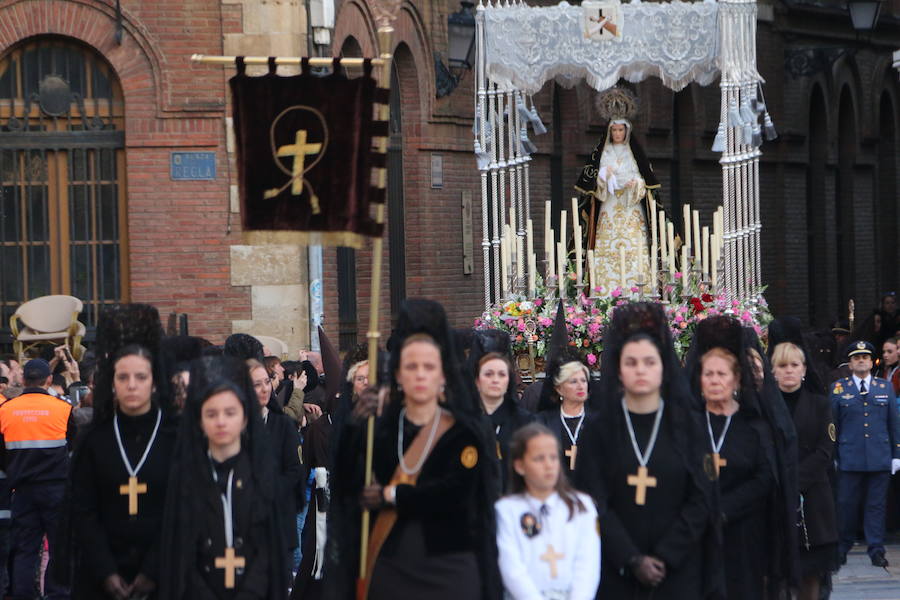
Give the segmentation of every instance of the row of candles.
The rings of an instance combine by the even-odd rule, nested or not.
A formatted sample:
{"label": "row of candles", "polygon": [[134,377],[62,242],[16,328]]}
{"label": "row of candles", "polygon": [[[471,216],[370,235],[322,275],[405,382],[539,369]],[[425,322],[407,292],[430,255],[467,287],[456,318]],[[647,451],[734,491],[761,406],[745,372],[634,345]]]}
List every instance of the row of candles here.
{"label": "row of candles", "polygon": [[[684,228],[680,248],[676,244],[674,224],[669,220],[652,197],[646,202],[650,221],[650,282],[638,282],[643,285],[650,284],[650,294],[656,294],[660,287],[673,280],[676,272],[676,258],[684,281],[688,281],[693,269],[702,281],[711,283],[714,290],[718,285],[718,267],[723,245],[723,210],[720,206],[713,214],[712,228],[700,225],[699,211],[691,209],[689,204],[683,205],[683,220]],[[507,298],[520,289],[511,281],[524,271],[524,293],[529,297],[536,296],[536,283],[537,261],[533,246],[533,219],[528,219],[526,223],[524,257],[518,257],[518,244],[514,223],[505,223],[500,242],[502,295]],[[572,198],[572,232],[574,248],[576,286],[580,290],[587,282],[591,296],[599,285],[627,287],[626,277],[629,271],[624,246],[619,248],[619,282],[602,282],[598,280],[594,249],[584,249],[583,233],[578,211],[578,199]],[[560,234],[557,238],[551,224],[551,202],[545,201],[544,228],[545,285],[558,285],[560,297],[565,296],[567,259],[567,225],[569,214],[565,209],[560,213]],[[583,278],[586,257],[588,281]]]}

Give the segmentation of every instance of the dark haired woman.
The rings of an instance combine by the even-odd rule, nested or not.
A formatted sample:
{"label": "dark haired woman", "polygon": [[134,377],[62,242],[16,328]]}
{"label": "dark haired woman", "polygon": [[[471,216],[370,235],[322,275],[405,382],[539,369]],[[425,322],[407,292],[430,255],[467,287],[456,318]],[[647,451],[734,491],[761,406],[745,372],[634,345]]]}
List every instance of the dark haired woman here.
{"label": "dark haired woman", "polygon": [[[455,599],[494,598],[496,555],[493,509],[496,468],[493,440],[489,446],[480,423],[481,415],[458,366],[454,341],[442,306],[430,300],[406,300],[391,342],[391,400],[381,417],[376,419],[374,446],[374,483],[362,490],[362,506],[378,512],[369,546],[369,600],[404,598]],[[364,454],[364,417],[374,413],[377,401],[370,392],[364,393],[354,409],[356,417],[340,446],[334,481],[336,497],[352,494],[342,474],[359,474]]]}
{"label": "dark haired woman", "polygon": [[515,397],[515,375],[508,354],[492,351],[479,356],[476,364],[475,385],[484,411],[489,420],[496,439],[496,447],[497,457],[500,462],[500,476],[505,490],[507,476],[509,448],[512,437],[518,429],[534,420],[535,416],[517,404]]}
{"label": "dark haired woman", "polygon": [[702,470],[702,453],[696,442],[700,432],[690,407],[690,395],[681,374],[664,313],[659,305],[645,303],[618,307],[604,336],[605,345],[602,378],[604,403],[589,424],[584,447],[580,449],[576,484],[592,495],[597,504],[603,549],[602,576],[598,599],[643,598],[666,599],[705,598],[716,589],[718,573],[712,566],[714,556],[704,553],[704,535],[710,520],[712,485]]}
{"label": "dark haired woman", "polygon": [[497,540],[500,570],[506,596],[514,600],[537,598],[566,598],[570,600],[593,600],[600,580],[600,539],[596,524],[596,511],[590,497],[572,489],[560,467],[559,442],[549,429],[535,422],[518,430],[513,437],[510,452],[511,465],[509,489],[510,493],[495,504],[497,520]]}
{"label": "dark haired woman", "polygon": [[281,515],[288,513],[280,503],[277,469],[245,365],[239,361],[224,359],[206,359],[193,366],[187,406],[183,412],[167,505],[163,535],[166,550],[162,563],[161,597],[174,600],[191,599],[282,599],[286,597],[288,583],[287,552]]}
{"label": "dark haired woman", "polygon": [[160,568],[160,537],[175,431],[156,398],[152,356],[146,348],[130,344],[118,351],[110,360],[113,371],[111,396],[104,390],[96,392],[93,424],[81,441],[72,467],[71,484],[71,505],[74,548],[88,550],[74,554],[74,577],[72,593],[74,598],[109,598],[122,600],[134,596],[155,597]]}

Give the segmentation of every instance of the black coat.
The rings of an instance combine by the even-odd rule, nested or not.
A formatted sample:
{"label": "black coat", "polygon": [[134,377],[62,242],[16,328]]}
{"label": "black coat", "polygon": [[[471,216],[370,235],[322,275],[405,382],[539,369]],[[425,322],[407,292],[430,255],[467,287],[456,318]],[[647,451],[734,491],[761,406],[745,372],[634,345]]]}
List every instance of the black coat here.
{"label": "black coat", "polygon": [[[832,456],[834,447],[832,413],[827,396],[814,394],[804,389],[799,396],[793,415],[799,443],[799,488],[804,500],[806,527],[810,545],[814,546],[836,542],[838,538],[835,511],[834,500],[829,480],[829,472],[832,468]],[[803,533],[800,531],[800,540],[803,544]]]}
{"label": "black coat", "polygon": [[518,405],[513,398],[505,398],[502,404],[489,417],[491,427],[496,439],[497,447],[497,457],[499,461],[501,487],[505,491],[509,476],[509,465],[508,458],[510,450],[510,444],[514,433],[519,429],[535,420],[536,416]]}
{"label": "black coat", "polygon": [[[303,462],[302,449],[299,436],[294,427],[293,421],[286,415],[269,411],[264,430],[269,435],[271,448],[275,452],[279,466],[277,470],[280,480],[281,499],[279,505],[283,507],[283,515],[294,515],[302,509],[305,502],[305,488],[308,472]],[[298,542],[295,519],[285,517],[284,522],[286,539],[289,549],[297,548]]]}

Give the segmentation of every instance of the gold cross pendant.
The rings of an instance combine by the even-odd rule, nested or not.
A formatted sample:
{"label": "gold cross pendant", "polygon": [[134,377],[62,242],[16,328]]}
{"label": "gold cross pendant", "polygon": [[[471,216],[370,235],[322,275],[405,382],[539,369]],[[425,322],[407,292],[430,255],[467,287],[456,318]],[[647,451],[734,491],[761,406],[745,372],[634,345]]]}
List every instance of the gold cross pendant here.
{"label": "gold cross pendant", "polygon": [[233,547],[229,547],[225,549],[225,556],[215,558],[215,567],[218,569],[224,569],[225,581],[225,589],[233,589],[235,586],[235,574],[236,568],[245,568],[245,558],[240,556],[235,556],[235,551]]}
{"label": "gold cross pendant", "polygon": [[128,495],[128,515],[138,515],[138,495],[140,494],[147,493],[148,487],[146,483],[139,483],[137,476],[130,476],[127,485],[121,485],[119,488],[120,495]]}
{"label": "gold cross pendant", "polygon": [[635,494],[635,504],[642,506],[646,504],[646,491],[648,487],[656,488],[657,484],[656,478],[648,475],[648,469],[644,466],[639,466],[636,474],[628,475],[627,480],[627,485],[636,487]]}

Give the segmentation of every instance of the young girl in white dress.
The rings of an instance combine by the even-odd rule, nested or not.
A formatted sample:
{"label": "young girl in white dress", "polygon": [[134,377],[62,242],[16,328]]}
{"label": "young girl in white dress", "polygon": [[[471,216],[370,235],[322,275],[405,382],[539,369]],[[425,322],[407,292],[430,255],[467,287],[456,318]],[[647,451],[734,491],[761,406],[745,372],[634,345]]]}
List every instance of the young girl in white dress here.
{"label": "young girl in white dress", "polygon": [[533,422],[514,433],[510,448],[510,494],[495,503],[497,522],[497,544],[499,552],[499,565],[506,600],[593,600],[600,581],[600,542],[595,505],[589,496],[574,490],[561,471],[559,441],[548,428]]}

